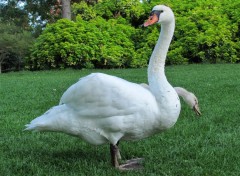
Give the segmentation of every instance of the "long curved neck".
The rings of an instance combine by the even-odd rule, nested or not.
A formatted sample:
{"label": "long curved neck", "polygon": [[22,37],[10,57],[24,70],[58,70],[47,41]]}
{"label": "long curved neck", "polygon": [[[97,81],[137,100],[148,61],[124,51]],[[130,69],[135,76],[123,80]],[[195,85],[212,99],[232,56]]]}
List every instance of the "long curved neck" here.
{"label": "long curved neck", "polygon": [[168,85],[170,86],[166,78],[165,73],[165,68],[164,70],[165,64],[166,56],[172,39],[175,27],[175,20],[173,19],[171,23],[163,24],[161,26],[161,30],[159,38],[152,54],[150,60],[148,68],[148,80],[151,91],[156,95],[155,93],[159,92],[163,87]]}
{"label": "long curved neck", "polygon": [[174,88],[178,95],[184,98],[185,97],[190,93],[185,89],[181,87],[174,87]]}

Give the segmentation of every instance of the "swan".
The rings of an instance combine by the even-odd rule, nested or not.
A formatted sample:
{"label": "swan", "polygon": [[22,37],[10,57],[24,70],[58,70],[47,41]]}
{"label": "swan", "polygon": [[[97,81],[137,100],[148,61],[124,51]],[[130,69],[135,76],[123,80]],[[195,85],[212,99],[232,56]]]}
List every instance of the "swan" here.
{"label": "swan", "polygon": [[[198,101],[197,97],[191,92],[190,92],[187,90],[181,87],[174,87],[175,91],[177,92],[178,96],[182,97],[183,99],[190,107],[191,108],[195,111],[196,115],[200,116],[201,114]],[[143,83],[140,84],[140,85],[149,90],[149,86],[147,84]]]}
{"label": "swan", "polygon": [[152,25],[155,23],[161,23],[161,30],[159,38],[151,56],[148,68],[148,76],[149,90],[136,83],[133,83],[117,77],[101,73],[93,73],[80,79],[79,81],[68,88],[63,94],[58,105],[53,107],[40,116],[36,118],[26,125],[25,130],[62,132],[71,135],[76,136],[93,145],[110,144],[111,161],[113,166],[121,170],[128,170],[138,168],[139,164],[138,159],[131,160],[125,164],[119,164],[120,154],[118,146],[119,141],[131,141],[143,139],[164,131],[174,126],[179,116],[181,107],[179,98],[177,93],[168,81],[165,75],[165,62],[168,49],[174,32],[175,24],[175,20],[173,12],[169,7],[162,5],[158,5],[153,8],[149,18],[144,24],[145,27]]}

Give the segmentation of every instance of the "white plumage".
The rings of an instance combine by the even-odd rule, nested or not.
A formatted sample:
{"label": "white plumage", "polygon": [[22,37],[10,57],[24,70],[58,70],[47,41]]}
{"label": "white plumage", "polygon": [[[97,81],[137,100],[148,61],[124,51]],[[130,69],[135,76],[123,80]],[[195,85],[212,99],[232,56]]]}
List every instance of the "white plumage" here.
{"label": "white plumage", "polygon": [[[198,101],[197,97],[191,92],[190,92],[187,90],[181,87],[174,87],[175,91],[177,92],[178,96],[182,97],[183,99],[190,107],[191,108],[195,111],[196,115],[201,115],[201,114]],[[149,90],[149,86],[147,84],[143,83],[140,84],[140,85]]]}
{"label": "white plumage", "polygon": [[63,94],[59,105],[52,108],[41,116],[35,119],[27,126],[27,130],[48,131],[58,131],[81,137],[89,143],[97,145],[107,143],[115,144],[120,140],[135,140],[147,137],[157,132],[167,129],[175,123],[175,119],[163,119],[159,118],[160,110],[153,94],[138,84],[132,83],[117,77],[99,73],[93,73],[79,80],[78,82],[74,84]]}
{"label": "white plumage", "polygon": [[[162,5],[153,7],[154,12],[158,11],[160,15],[156,17],[154,13],[144,25],[147,26],[157,22],[162,23],[161,34],[151,57],[148,69],[149,91],[140,85],[127,81],[117,77],[99,73],[94,73],[82,78],[68,89],[62,96],[59,105],[52,108],[41,116],[35,119],[28,124],[26,130],[47,131],[56,131],[65,133],[79,137],[92,144],[99,145],[99,144],[110,143],[112,156],[112,162],[114,166],[120,168],[117,160],[119,151],[117,145],[120,140],[136,140],[145,138],[168,129],[174,125],[178,118],[180,111],[180,103],[179,98],[175,90],[168,82],[164,72],[164,68],[167,51],[173,35],[175,23],[174,16],[170,8]],[[129,165],[120,166],[123,170],[129,168]]]}

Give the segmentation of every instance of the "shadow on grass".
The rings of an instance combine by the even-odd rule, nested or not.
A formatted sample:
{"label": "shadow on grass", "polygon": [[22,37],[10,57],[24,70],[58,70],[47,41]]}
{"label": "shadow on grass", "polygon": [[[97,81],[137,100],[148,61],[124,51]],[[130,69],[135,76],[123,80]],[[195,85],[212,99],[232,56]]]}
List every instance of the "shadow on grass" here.
{"label": "shadow on grass", "polygon": [[78,144],[72,147],[71,144],[66,144],[63,147],[63,142],[60,142],[59,146],[43,146],[38,144],[34,145],[29,148],[22,148],[22,147],[17,150],[12,151],[13,156],[22,156],[17,160],[21,160],[22,164],[19,165],[18,169],[26,167],[28,171],[32,171],[36,168],[41,172],[49,171],[53,170],[54,173],[59,171],[64,172],[70,172],[77,171],[81,169],[81,171],[85,170],[86,171],[90,170],[94,168],[97,170],[103,168],[111,168],[110,158],[110,154],[106,146],[101,146],[97,147],[89,145],[84,145]]}

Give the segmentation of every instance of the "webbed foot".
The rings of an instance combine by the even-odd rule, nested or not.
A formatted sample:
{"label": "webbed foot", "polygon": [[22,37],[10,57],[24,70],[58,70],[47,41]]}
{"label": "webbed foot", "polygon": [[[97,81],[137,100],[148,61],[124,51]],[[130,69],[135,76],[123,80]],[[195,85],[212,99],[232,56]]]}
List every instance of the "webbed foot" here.
{"label": "webbed foot", "polygon": [[136,159],[127,160],[125,164],[119,165],[118,169],[122,171],[135,170],[139,170],[143,169],[143,164],[142,166],[144,159],[142,158],[134,158]]}
{"label": "webbed foot", "polygon": [[113,166],[117,169],[122,170],[120,171],[137,170],[143,169],[142,162],[143,164],[144,159],[142,158],[137,158],[129,160],[128,160],[123,164],[119,165],[118,159],[122,159],[121,158],[120,152],[118,148],[119,141],[116,145],[110,144],[111,161]]}

